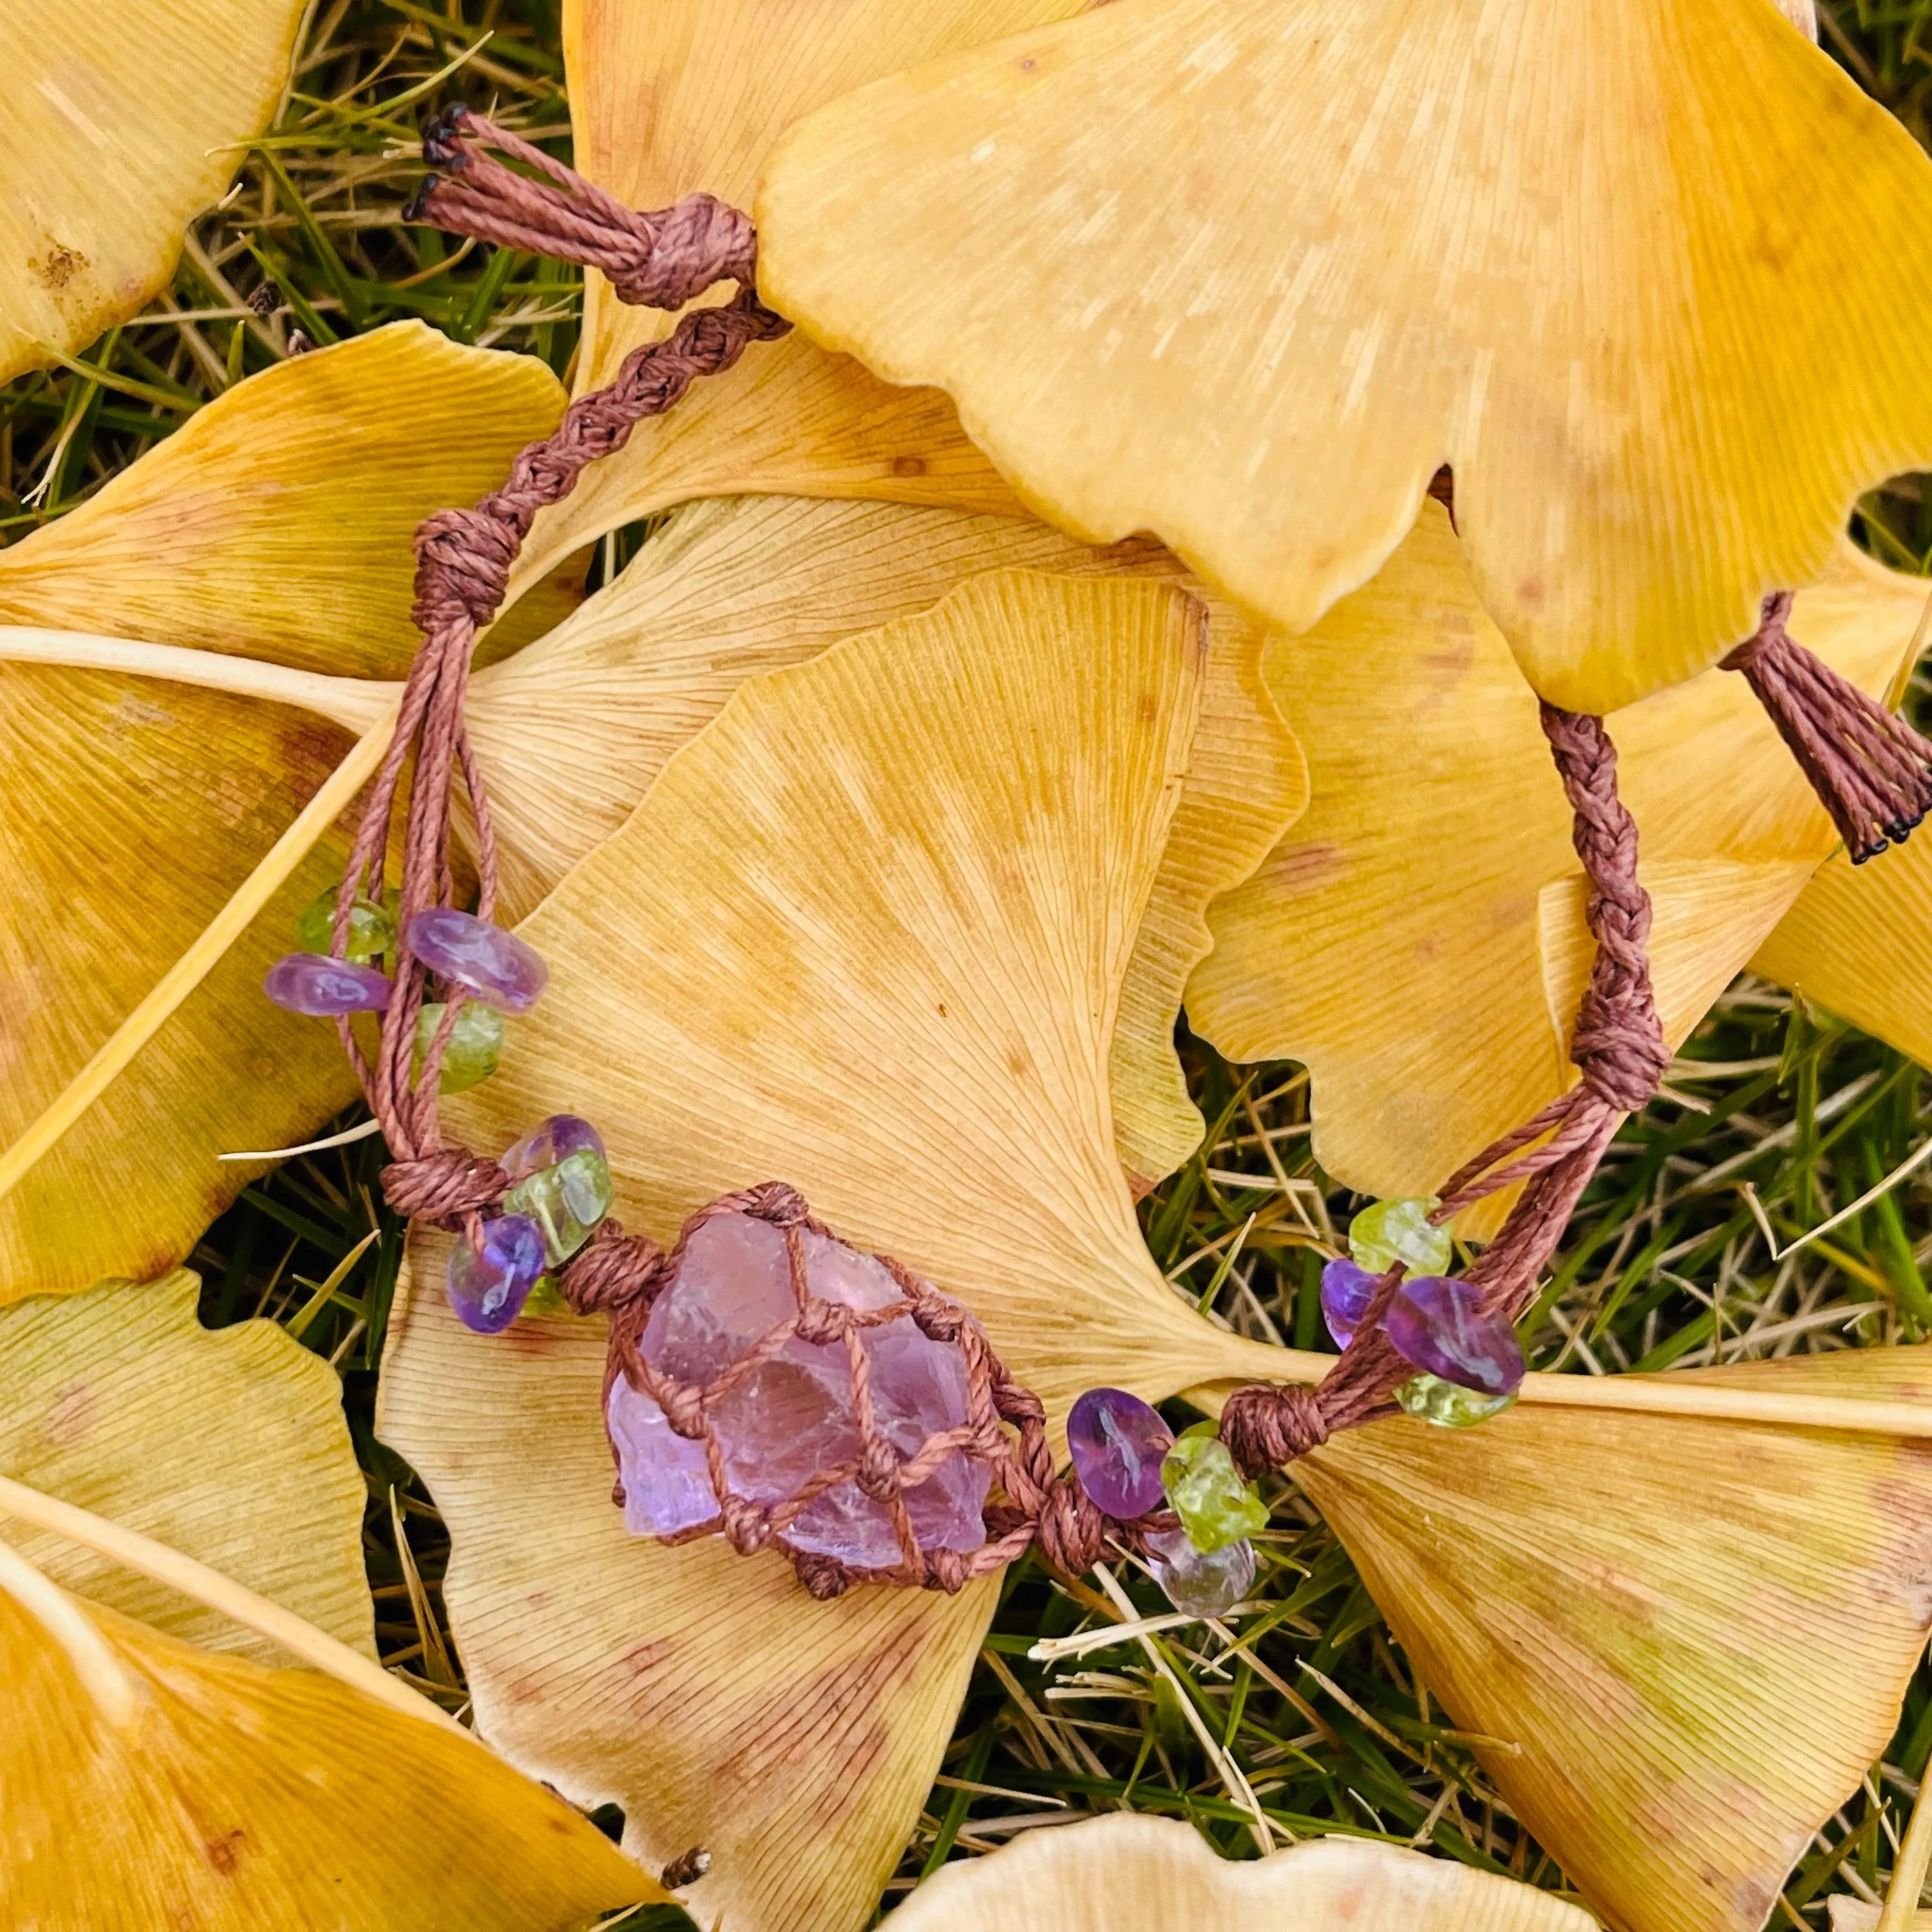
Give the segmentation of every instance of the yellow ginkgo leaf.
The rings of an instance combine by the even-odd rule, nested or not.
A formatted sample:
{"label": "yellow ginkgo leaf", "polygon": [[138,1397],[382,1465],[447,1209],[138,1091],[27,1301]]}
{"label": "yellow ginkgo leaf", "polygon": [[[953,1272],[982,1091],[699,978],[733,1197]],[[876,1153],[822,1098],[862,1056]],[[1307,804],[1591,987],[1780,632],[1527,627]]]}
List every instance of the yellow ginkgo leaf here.
{"label": "yellow ginkgo leaf", "polygon": [[[500,483],[517,449],[553,429],[566,404],[561,386],[537,358],[465,348],[418,322],[404,322],[286,362],[238,383],[70,512],[0,553],[0,623],[137,639],[232,654],[328,674],[395,678],[406,673],[420,638],[411,620],[415,526],[435,509],[466,505]],[[542,606],[549,622],[563,614],[554,589]]]}
{"label": "yellow ginkgo leaf", "polygon": [[[0,1661],[8,1686],[8,1722],[0,1728],[0,1778],[10,1795],[0,1819],[0,1916],[38,1932],[96,1932],[96,1928],[193,1926],[197,1932],[315,1932],[317,1928],[464,1927],[466,1932],[582,1932],[610,1910],[664,1895],[587,1821],[452,1727],[388,1709],[359,1691],[309,1671],[274,1668],[196,1648],[107,1610],[72,1605],[80,1628],[62,1643],[15,1594],[0,1568]],[[124,1694],[125,1709],[102,1708],[103,1677]]]}
{"label": "yellow ginkgo leaf", "polygon": [[1932,355],[1932,165],[1904,130],[1763,0],[1617,1],[1582,17],[1564,0],[1471,9],[1465,0],[1373,0],[1340,14],[1324,0],[1128,0],[872,85],[807,118],[773,152],[757,201],[760,288],[779,310],[892,382],[936,384],[954,396],[968,431],[1040,512],[1092,542],[1150,530],[1243,604],[1297,632],[1372,575],[1402,538],[1439,464],[1453,466],[1459,522],[1479,590],[1537,690],[1562,706],[1600,714],[1696,674],[1754,630],[1762,595],[1825,572],[1857,490],[1932,458],[1932,394],[1898,373]]}
{"label": "yellow ginkgo leaf", "polygon": [[[782,132],[800,116],[878,77],[1083,10],[1086,0],[670,0],[644,11],[621,0],[578,0],[565,11],[565,51],[579,170],[629,206],[654,208],[700,190],[748,207],[764,157]],[[890,500],[1017,515],[1016,500],[966,435],[948,398],[937,391],[892,388],[856,363],[795,335],[750,353],[734,370],[698,386],[670,416],[642,426],[626,448],[593,469],[569,499],[538,520],[516,580],[524,583],[607,530],[693,497],[758,491]],[[628,352],[668,332],[668,317],[621,304],[595,275],[587,291],[580,388],[608,385]]]}
{"label": "yellow ginkgo leaf", "polygon": [[[554,424],[563,403],[554,379],[531,358],[461,348],[408,324],[308,355],[236,386],[70,516],[0,554],[0,617],[61,634],[106,632],[340,672],[399,672],[412,650],[410,530],[420,518],[495,487],[516,449]],[[350,742],[335,728],[281,704],[106,672],[0,663],[0,1145],[22,1136],[195,937],[340,761]],[[0,1298],[80,1287],[106,1274],[151,1275],[172,1264],[255,1171],[215,1155],[286,1144],[313,1130],[355,1091],[331,1030],[280,1012],[260,992],[266,967],[290,946],[299,909],[340,874],[343,844],[326,837],[266,912],[104,1096],[0,1202]]]}
{"label": "yellow ginkgo leaf", "polygon": [[1220,1858],[1191,1825],[1124,1812],[1023,1834],[1000,1852],[946,1865],[885,1922],[892,1932],[1594,1932],[1594,1921],[1576,1907],[1523,1884],[1388,1845],[1337,1835],[1256,1859],[1238,1862]]}
{"label": "yellow ginkgo leaf", "polygon": [[[764,498],[689,506],[614,584],[547,637],[476,679],[469,715],[491,788],[508,911],[526,911],[578,860],[619,827],[674,751],[710,719],[745,678],[811,657],[838,639],[927,608],[969,575],[1016,566],[1074,574],[1182,575],[1172,556],[1144,543],[1093,551],[1030,520],[983,517],[893,505]],[[1210,599],[1210,646],[1195,752],[1154,891],[1136,936],[1114,1046],[1113,1099],[1123,1161],[1137,1183],[1151,1184],[1184,1161],[1203,1131],[1171,1046],[1186,974],[1209,944],[1203,914],[1210,899],[1246,878],[1306,803],[1306,782],[1298,752],[1261,676],[1262,634],[1229,605]]]}
{"label": "yellow ginkgo leaf", "polygon": [[1786,986],[1922,1063],[1932,1064],[1932,841],[1919,838],[1886,854],[1882,861],[1856,868],[1841,851],[1819,871],[1750,962],[1752,970]]}
{"label": "yellow ginkgo leaf", "polygon": [[[1520,1406],[1472,1437],[1390,1424],[1354,1431],[1295,1466],[1300,1480],[1346,1544],[1423,1681],[1462,1726],[1503,1745],[1474,1748],[1518,1816],[1619,1932],[1758,1932],[1813,1831],[1883,1750],[1932,1618],[1925,1559],[1932,1534],[1932,1451],[1923,1443]],[[1756,1363],[1690,1376],[1736,1388],[1921,1403],[1932,1399],[1932,1351],[1906,1346]]]}
{"label": "yellow ginkgo leaf", "polygon": [[240,163],[242,146],[272,119],[289,74],[301,0],[179,0],[73,6],[59,0],[11,0],[0,26],[0,176],[8,184],[0,231],[0,382],[84,346],[110,325],[135,313],[169,278],[189,218],[220,196]]}
{"label": "yellow ginkgo leaf", "polygon": [[[180,1270],[153,1283],[106,1282],[74,1296],[38,1298],[0,1310],[0,1473],[186,1553],[288,1609],[350,1647],[374,1657],[373,1609],[362,1558],[362,1522],[368,1494],[354,1459],[334,1372],[270,1322],[255,1320],[211,1333],[196,1318],[196,1277]],[[227,1618],[100,1556],[0,1517],[0,1534],[59,1586],[198,1646],[281,1661],[280,1653]]]}
{"label": "yellow ginkgo leaf", "polygon": [[[1317,1157],[1345,1184],[1377,1196],[1426,1195],[1490,1141],[1533,1114],[1573,1078],[1563,1046],[1591,955],[1568,809],[1537,720],[1537,704],[1479,602],[1444,512],[1432,503],[1388,567],[1304,637],[1271,646],[1267,674],[1310,764],[1311,807],[1252,878],[1211,910],[1214,946],[1188,986],[1190,1022],[1232,1059],[1296,1057],[1311,1069]],[[1620,791],[1640,826],[1640,872],[1657,902],[1651,960],[1670,1041],[1680,1041],[1833,848],[1832,827],[1741,677],[1714,671],[1612,716]],[[1882,569],[1844,546],[1825,584],[1800,596],[1793,627],[1831,665],[1870,692],[1885,691],[1907,650],[1923,598],[1916,581]]]}
{"label": "yellow ginkgo leaf", "polygon": [[[270,1322],[208,1332],[196,1320],[194,1277],[180,1272],[149,1286],[118,1282],[0,1310],[0,1671],[8,1696],[0,1745],[0,1923],[57,1932],[193,1924],[206,1932],[274,1932],[454,1924],[513,1932],[578,1928],[601,1910],[662,1895],[586,1821],[509,1768],[377,1667],[360,1530],[366,1499],[332,1370]],[[290,1647],[338,1678],[289,1666]]]}
{"label": "yellow ginkgo leaf", "polygon": [[[1190,749],[1202,678],[1191,608],[1171,588],[1019,575],[974,579],[935,609],[746,685],[664,770],[624,828],[578,866],[520,928],[550,965],[549,992],[513,1036],[497,1078],[446,1108],[454,1137],[492,1153],[552,1112],[581,1113],[604,1135],[626,1224],[668,1240],[688,1211],[724,1190],[782,1178],[847,1238],[890,1252],[970,1309],[1058,1428],[1078,1391],[1107,1384],[1156,1399],[1210,1381],[1317,1378],[1333,1360],[1258,1346],[1209,1324],[1162,1282],[1139,1238],[1114,1154],[1108,1041]],[[737,1932],[835,1932],[865,1923],[939,1760],[993,1597],[861,1588],[829,1604],[810,1598],[775,1553],[742,1559],[715,1540],[668,1548],[625,1532],[599,1415],[606,1342],[602,1323],[541,1314],[492,1339],[462,1328],[440,1289],[447,1240],[418,1232],[385,1366],[379,1428],[429,1483],[453,1537],[446,1598],[486,1738],[579,1802],[623,1804],[629,1844],[647,1864],[702,1844],[713,1856],[693,1909]],[[1765,1633],[1748,1695],[1785,1698],[1792,1728],[1698,1738],[1710,1782],[1766,1794],[1752,1815],[1774,1824],[1738,1851],[1739,1893],[1781,1879],[1774,1844],[1798,1844],[1855,1785],[1870,1720],[1923,1638],[1889,1603],[1864,1640],[1874,1576],[1932,1530],[1925,1450],[1850,1433],[1794,1438],[1762,1461],[1780,1496],[1815,1461],[1827,1489],[1840,1468],[1880,1471],[1887,1513],[1856,1510],[1814,1538],[1808,1510],[1771,1528],[1695,1484],[1729,1420],[1582,1417],[1548,1436],[1535,1413],[1574,1378],[1530,1377],[1510,1433],[1466,1438],[1476,1498],[1492,1439],[1508,1474],[1520,1440],[1558,1445],[1509,1519],[1520,1549],[1564,1552],[1594,1519],[1606,1436],[1632,1444],[1611,1465],[1645,1491],[1622,1517],[1620,1592],[1564,1602],[1563,1654],[1600,1657],[1602,1681],[1646,1684],[1652,1625],[1680,1630],[1682,1676],[1721,1699],[1744,1632]],[[1600,1722],[1547,1754],[1553,1776],[1576,1784],[1627,1748],[1648,1766],[1668,1759],[1678,1718],[1600,1688]],[[1338,1472],[1369,1448],[1430,1480],[1440,1435],[1406,1420],[1327,1453]],[[1630,1920],[1664,1864],[1600,1865],[1596,1901],[1614,1924]],[[1762,1574],[1816,1574],[1811,1596],[1764,1591],[1737,1541],[1746,1532],[1792,1538]],[[1679,1615],[1667,1593],[1708,1556],[1708,1590],[1730,1592],[1726,1616]],[[1852,1695],[1805,1653],[1828,1618],[1866,1682]],[[1542,1612],[1512,1591],[1484,1598],[1489,1627],[1506,1632]],[[1739,1392],[1729,1372],[1674,1386],[1720,1401]],[[1462,1517],[1436,1508],[1432,1533],[1453,1540]],[[1841,1597],[1822,1582],[1831,1564],[1855,1566]],[[1471,1535],[1503,1534],[1478,1509]],[[1633,1832],[1627,1808],[1600,1829]]]}
{"label": "yellow ginkgo leaf", "polygon": [[[1280,1358],[1204,1323],[1160,1279],[1141,1243],[1115,1153],[1108,1087],[1110,1040],[1136,938],[1180,795],[1202,698],[1201,611],[1170,587],[1015,574],[972,579],[934,608],[742,688],[710,726],[673,758],[624,830],[584,862],[520,929],[552,969],[545,999],[512,1034],[496,1078],[446,1108],[452,1132],[492,1150],[549,1112],[581,1111],[605,1136],[625,1220],[668,1238],[687,1212],[722,1190],[776,1175],[793,1182],[843,1234],[884,1246],[974,1307],[1000,1346],[1024,1328],[1031,1383],[1060,1418],[1098,1354],[1123,1387],[1166,1388]],[[418,1234],[383,1375],[380,1429],[429,1482],[454,1538],[446,1594],[484,1734],[514,1762],[582,1802],[622,1804],[629,1845],[649,1864],[703,1844],[713,1862],[694,1896],[741,1932],[862,1925],[929,1784],[996,1593],[861,1592],[828,1604],[808,1598],[780,1561],[744,1562],[712,1542],[668,1549],[629,1536],[613,1508],[599,1412],[602,1324],[538,1318],[494,1344],[459,1325],[440,1292],[446,1242]]]}

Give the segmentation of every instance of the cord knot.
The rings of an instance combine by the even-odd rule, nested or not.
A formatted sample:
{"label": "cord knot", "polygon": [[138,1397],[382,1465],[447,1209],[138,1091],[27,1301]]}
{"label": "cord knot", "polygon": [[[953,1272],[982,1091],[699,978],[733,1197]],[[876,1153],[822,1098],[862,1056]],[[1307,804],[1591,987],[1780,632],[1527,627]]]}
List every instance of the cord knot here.
{"label": "cord knot", "polygon": [[1220,1430],[1244,1478],[1252,1480],[1325,1444],[1331,1433],[1318,1390],[1303,1386],[1255,1384],[1237,1390],[1226,1400]]}
{"label": "cord knot", "polygon": [[493,1206],[508,1189],[509,1180],[498,1163],[458,1147],[444,1147],[417,1157],[393,1161],[383,1169],[381,1178],[385,1198],[395,1211],[407,1218],[446,1226]]}

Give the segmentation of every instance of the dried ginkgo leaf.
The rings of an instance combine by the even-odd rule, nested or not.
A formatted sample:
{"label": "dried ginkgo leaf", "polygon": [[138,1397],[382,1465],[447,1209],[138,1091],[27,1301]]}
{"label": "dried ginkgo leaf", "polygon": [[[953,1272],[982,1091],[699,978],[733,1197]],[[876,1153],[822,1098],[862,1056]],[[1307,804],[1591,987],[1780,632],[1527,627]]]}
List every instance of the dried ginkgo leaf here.
{"label": "dried ginkgo leaf", "polygon": [[994,1854],[947,1864],[885,1922],[892,1932],[1594,1932],[1594,1921],[1574,1906],[1522,1884],[1389,1845],[1340,1836],[1301,1844],[1254,1861],[1222,1859],[1190,1824],[1126,1812],[1026,1832]]}
{"label": "dried ginkgo leaf", "polygon": [[[180,1271],[152,1286],[118,1282],[0,1311],[0,1666],[8,1700],[0,1744],[0,1922],[49,1932],[183,1924],[215,1932],[460,1924],[510,1932],[576,1928],[599,1911],[662,1894],[584,1819],[515,1773],[377,1667],[360,1530],[366,1498],[332,1371],[273,1324],[257,1321],[210,1333],[196,1320],[194,1277]],[[288,1667],[288,1652],[265,1634],[270,1626],[344,1679]],[[174,1586],[127,1565],[159,1557]]]}
{"label": "dried ginkgo leaf", "polygon": [[10,1797],[0,1816],[0,1916],[40,1932],[92,1932],[96,1928],[192,1925],[200,1932],[314,1932],[314,1928],[458,1924],[478,1932],[578,1932],[603,1912],[664,1894],[592,1825],[434,1713],[405,1716],[319,1672],[274,1667],[197,1648],[97,1604],[40,1602],[11,1557],[0,1564],[0,1663],[8,1687],[8,1723],[0,1728],[0,1779]]}
{"label": "dried ginkgo leaf", "polygon": [[[713,722],[674,758],[623,830],[582,862],[520,929],[551,968],[544,1000],[518,1025],[495,1078],[445,1109],[467,1144],[494,1150],[550,1112],[580,1111],[604,1134],[625,1220],[668,1238],[688,1211],[722,1190],[774,1176],[792,1181],[844,1235],[886,1248],[980,1315],[999,1347],[1022,1342],[1029,1379],[1059,1419],[1100,1359],[1120,1387],[1162,1388],[1287,1359],[1208,1325],[1162,1281],[1142,1244],[1116,1155],[1108,1090],[1109,1046],[1141,914],[1153,889],[1189,762],[1204,681],[1199,607],[1171,587],[1013,574],[971,579],[936,608],[742,687]],[[997,1593],[872,1591],[815,1602],[777,1557],[746,1562],[710,1541],[668,1548],[629,1535],[610,1501],[610,1460],[600,1422],[602,1323],[538,1317],[493,1342],[460,1327],[441,1292],[446,1242],[418,1234],[407,1304],[392,1318],[380,1428],[429,1482],[454,1537],[446,1595],[484,1735],[516,1763],[581,1802],[622,1804],[628,1845],[650,1864],[701,1843],[713,1859],[694,1898],[743,1932],[862,1926],[928,1786]]]}
{"label": "dried ginkgo leaf", "polygon": [[1906,131],[1762,0],[1694,0],[1579,10],[1561,0],[1477,8],[1451,0],[1130,0],[868,86],[804,120],[774,149],[757,200],[760,289],[777,308],[890,380],[946,388],[970,434],[1040,512],[1092,542],[1150,530],[1246,605],[1297,632],[1372,574],[1402,539],[1439,465],[1453,466],[1458,519],[1478,589],[1536,689],[1562,706],[1600,714],[1698,673],[1756,628],[1761,596],[1824,573],[1857,490],[1932,458],[1932,393],[1894,373],[1932,354],[1932,165]]}
{"label": "dried ginkgo leaf", "polygon": [[[671,753],[711,718],[745,678],[811,657],[838,639],[930,607],[968,576],[1008,567],[1070,574],[1183,575],[1172,556],[1144,543],[1096,552],[1036,522],[883,504],[764,498],[690,505],[611,586],[538,643],[476,676],[469,709],[470,728],[490,783],[506,910],[517,916],[624,821]],[[1229,604],[1210,598],[1210,648],[1194,755],[1153,893],[1136,934],[1113,1048],[1113,1098],[1121,1159],[1136,1184],[1149,1184],[1180,1165],[1203,1131],[1172,1048],[1173,1028],[1188,972],[1208,948],[1205,906],[1249,874],[1306,804],[1306,778],[1299,753],[1261,676],[1263,635]]]}
{"label": "dried ginkgo leaf", "polygon": [[[70,515],[0,554],[0,619],[69,633],[106,632],[337,672],[395,675],[412,651],[410,531],[421,517],[494,488],[516,449],[554,423],[564,400],[553,376],[532,358],[463,348],[412,323],[317,351],[237,385]],[[197,934],[341,760],[350,742],[337,728],[279,704],[112,673],[0,662],[0,1143],[20,1138]],[[260,996],[260,976],[287,944],[298,911],[340,873],[344,846],[329,836],[122,1076],[0,1202],[0,1299],[81,1287],[107,1274],[150,1275],[172,1264],[256,1168],[216,1162],[218,1152],[283,1145],[309,1132],[355,1091],[330,1030],[282,1012]]]}
{"label": "dried ginkgo leaf", "polygon": [[1752,970],[1798,991],[1809,1000],[1923,1063],[1932,1064],[1932,842],[1922,838],[1887,854],[1882,864],[1855,867],[1841,851],[1819,871],[1750,962]]}
{"label": "dried ginkgo leaf", "polygon": [[[1347,1545],[1423,1681],[1462,1726],[1511,1748],[1474,1750],[1522,1822],[1619,1932],[1760,1932],[1790,1866],[1887,1743],[1932,1616],[1932,1449],[1918,1442],[1521,1406],[1466,1436],[1394,1423],[1354,1431],[1297,1464],[1296,1474]],[[1691,1378],[1760,1389],[1895,1402],[1932,1400],[1932,1351],[1900,1346],[1738,1365]]]}
{"label": "dried ginkgo leaf", "polygon": [[[272,1323],[256,1320],[209,1332],[196,1319],[197,1278],[180,1270],[155,1282],[107,1282],[72,1296],[38,1298],[0,1310],[0,1474],[136,1531],[204,1562],[367,1655],[375,1656],[373,1611],[361,1550],[366,1489],[353,1456],[334,1372]],[[0,1516],[0,1534],[59,1586],[194,1644],[279,1662],[280,1653],[228,1618],[84,1549]]]}
{"label": "dried ginkgo leaf", "polygon": [[270,121],[286,82],[302,0],[104,0],[80,8],[62,0],[11,0],[0,20],[0,178],[8,183],[0,230],[0,382],[84,346],[110,325],[135,313],[170,275],[189,218],[220,196],[239,164],[242,146]]}
{"label": "dried ginkgo leaf", "polygon": [[[1462,1162],[1561,1091],[1574,1076],[1562,1048],[1590,955],[1568,811],[1537,722],[1537,704],[1479,602],[1444,512],[1432,503],[1388,567],[1304,638],[1273,645],[1266,674],[1310,764],[1311,807],[1256,874],[1211,910],[1214,946],[1188,986],[1190,1022],[1233,1059],[1297,1057],[1311,1068],[1317,1157],[1346,1185],[1381,1196],[1429,1194]],[[1832,850],[1834,832],[1741,678],[1714,671],[1614,716],[1620,791],[1640,826],[1640,872],[1656,902],[1650,956],[1668,1039],[1678,1042]],[[1825,584],[1799,596],[1793,629],[1834,668],[1870,692],[1886,690],[1907,650],[1924,595],[1917,580],[1885,571],[1844,546]]]}
{"label": "dried ginkgo leaf", "polygon": [[[746,207],[772,143],[798,117],[878,77],[1080,12],[1090,0],[671,0],[644,11],[620,0],[584,0],[566,11],[565,50],[578,170],[628,206],[654,208],[700,190]],[[694,389],[673,414],[640,428],[626,448],[596,466],[568,500],[539,519],[517,573],[520,584],[607,530],[691,498],[757,491],[883,499],[1017,515],[1013,495],[962,429],[950,400],[936,390],[896,388],[796,333]],[[668,332],[669,318],[617,302],[600,276],[588,278],[580,390],[607,385],[631,350]]]}

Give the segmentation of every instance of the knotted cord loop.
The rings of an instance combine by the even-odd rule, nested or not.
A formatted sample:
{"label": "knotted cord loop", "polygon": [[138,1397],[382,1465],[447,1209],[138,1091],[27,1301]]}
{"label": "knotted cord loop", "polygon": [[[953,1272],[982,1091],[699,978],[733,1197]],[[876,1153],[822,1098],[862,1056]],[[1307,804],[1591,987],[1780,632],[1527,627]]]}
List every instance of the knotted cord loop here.
{"label": "knotted cord loop", "polygon": [[[428,220],[449,232],[583,264],[604,274],[626,304],[675,311],[722,280],[751,285],[755,265],[755,233],[747,214],[706,194],[694,194],[664,210],[635,212],[534,146],[458,104],[447,108],[424,125],[424,158],[448,175],[429,174],[405,211],[406,219]],[[490,147],[538,172],[542,180],[517,172],[485,152]]]}
{"label": "knotted cord loop", "polygon": [[1720,660],[1723,668],[1742,673],[1832,818],[1854,864],[1862,864],[1906,838],[1932,808],[1932,743],[1792,638],[1787,628],[1795,601],[1791,592],[1780,592],[1764,599],[1758,632]]}

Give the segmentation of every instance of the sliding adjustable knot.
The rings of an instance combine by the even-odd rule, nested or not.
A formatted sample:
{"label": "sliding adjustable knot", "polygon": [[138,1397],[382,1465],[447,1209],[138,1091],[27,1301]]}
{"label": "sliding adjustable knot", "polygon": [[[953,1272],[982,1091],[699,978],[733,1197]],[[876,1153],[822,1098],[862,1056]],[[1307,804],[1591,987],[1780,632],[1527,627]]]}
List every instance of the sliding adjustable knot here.
{"label": "sliding adjustable knot", "polygon": [[619,299],[628,304],[675,310],[718,280],[731,280],[749,285],[755,273],[756,236],[748,214],[707,194],[692,194],[665,210],[646,214],[632,212],[634,239],[629,250],[614,249],[602,268]]}
{"label": "sliding adjustable knot", "polygon": [[448,1226],[495,1205],[510,1185],[507,1177],[496,1161],[482,1158],[460,1148],[444,1146],[416,1157],[393,1161],[383,1169],[381,1178],[385,1198],[394,1211],[404,1216]]}
{"label": "sliding adjustable knot", "polygon": [[1594,978],[1580,1000],[1570,1055],[1582,1072],[1584,1083],[1613,1112],[1640,1112],[1654,1095],[1670,1058],[1646,976],[1637,982],[1616,980],[1606,988]]}
{"label": "sliding adjustable knot", "polygon": [[479,508],[446,510],[428,518],[418,529],[415,542],[416,568],[412,619],[425,633],[434,633],[464,621],[478,628],[492,622],[507,592],[508,578],[524,532]]}
{"label": "sliding adjustable knot", "polygon": [[1742,672],[1824,805],[1855,863],[1862,863],[1906,838],[1932,808],[1932,746],[1900,718],[1835,671],[1788,634],[1793,596],[1783,591],[1764,600],[1758,632],[1720,661],[1724,668]]}

